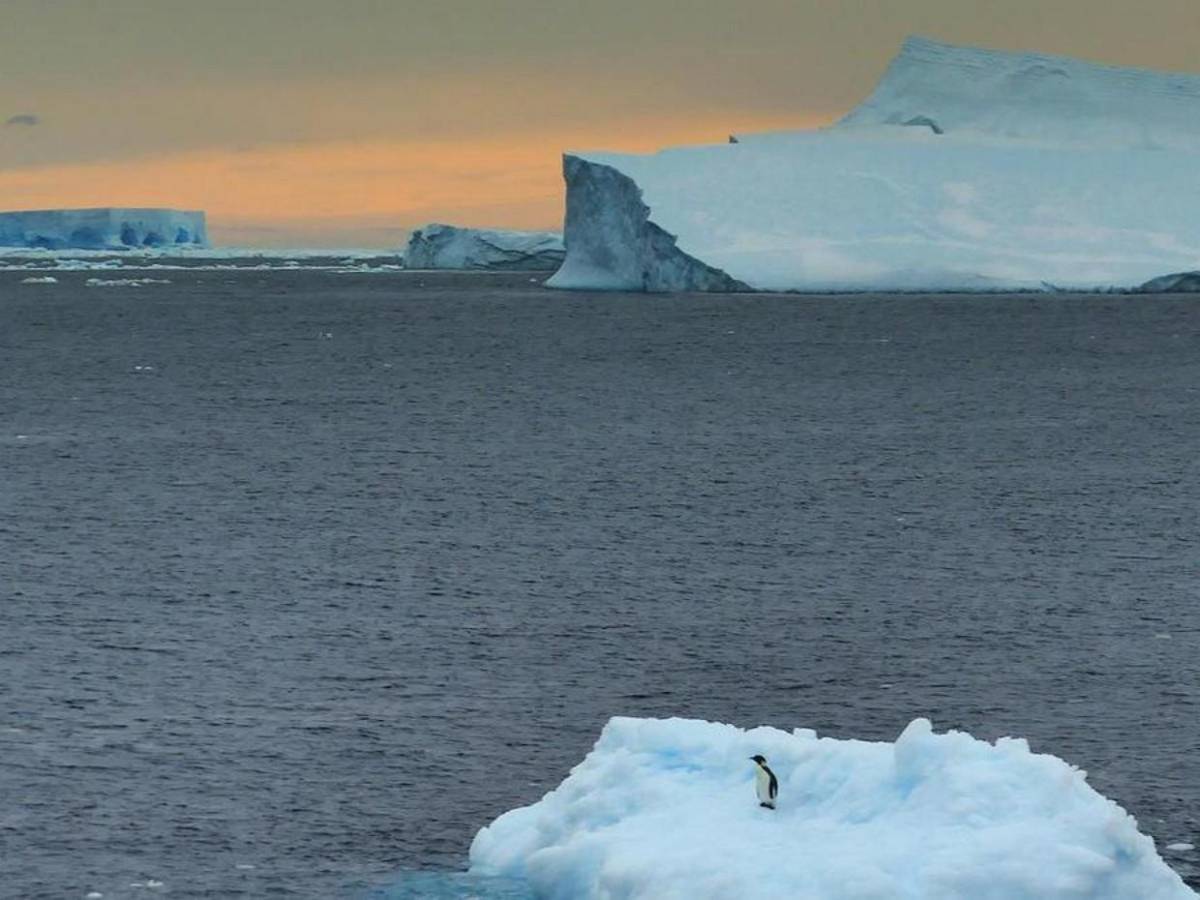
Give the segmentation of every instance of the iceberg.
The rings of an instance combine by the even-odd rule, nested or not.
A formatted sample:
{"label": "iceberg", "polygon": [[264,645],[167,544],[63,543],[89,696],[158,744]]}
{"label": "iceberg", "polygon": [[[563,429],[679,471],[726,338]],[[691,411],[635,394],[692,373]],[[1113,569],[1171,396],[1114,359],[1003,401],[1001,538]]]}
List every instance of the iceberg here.
{"label": "iceberg", "polygon": [[207,247],[205,212],[147,208],[93,208],[0,212],[0,246],[59,250],[66,249],[115,250],[150,247]]}
{"label": "iceberg", "polygon": [[1142,293],[1200,293],[1200,271],[1193,271],[1189,272],[1171,273],[1150,280],[1139,287],[1138,291]]}
{"label": "iceberg", "polygon": [[[697,720],[613,718],[591,751],[560,785],[533,805],[507,812],[478,832],[469,851],[472,876],[524,879],[538,897],[670,900],[717,898],[815,900],[1177,900],[1197,897],[1159,856],[1130,814],[1088,786],[1084,772],[1051,755],[1033,753],[1023,739],[1002,738],[991,744],[961,732],[935,733],[928,719],[915,719],[893,743],[824,738],[807,729],[743,728]],[[754,788],[753,754],[765,754],[781,785],[776,811],[759,807]]]}
{"label": "iceberg", "polygon": [[565,254],[562,236],[551,232],[504,231],[464,228],[434,223],[415,230],[410,237],[405,256],[405,267],[414,269],[501,270],[556,270],[563,261]]}
{"label": "iceberg", "polygon": [[572,289],[842,291],[897,290],[1131,289],[1165,273],[1200,269],[1200,184],[1193,174],[1200,166],[1200,76],[1102,66],[1062,57],[983,50],[910,37],[870,97],[833,126],[817,130],[736,136],[730,143],[667,149],[654,154],[570,153],[564,155],[566,260],[548,285]]}

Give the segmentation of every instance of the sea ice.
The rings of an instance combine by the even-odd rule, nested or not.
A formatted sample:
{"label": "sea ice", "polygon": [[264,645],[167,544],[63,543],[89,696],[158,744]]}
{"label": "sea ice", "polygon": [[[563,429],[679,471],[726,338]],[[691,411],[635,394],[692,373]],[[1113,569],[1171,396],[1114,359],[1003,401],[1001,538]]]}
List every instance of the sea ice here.
{"label": "sea ice", "polygon": [[84,284],[89,287],[116,287],[120,286],[129,287],[139,287],[151,284],[169,284],[172,282],[168,279],[142,278],[124,278],[112,279],[90,278]]}
{"label": "sea ice", "polygon": [[565,263],[548,283],[551,287],[640,290],[897,290],[1130,289],[1166,273],[1200,269],[1200,182],[1191,175],[1200,167],[1200,76],[1106,67],[1060,57],[981,50],[909,38],[870,98],[831,128],[738,137],[738,143],[668,149],[649,156],[572,152],[563,159],[567,193]]}
{"label": "sea ice", "polygon": [[[537,896],[553,898],[629,898],[695,900],[710,898],[827,900],[1182,900],[1196,896],[1156,853],[1153,841],[1139,832],[1134,818],[1087,785],[1085,773],[1054,756],[1032,753],[1024,740],[1004,737],[991,744],[961,732],[935,733],[927,719],[915,719],[893,743],[821,738],[809,730],[748,729],[696,720],[613,718],[590,753],[561,784],[535,804],[507,812],[476,834],[470,853],[472,874],[524,878]],[[755,797],[752,754],[763,753],[781,782],[777,811],[760,808]]]}
{"label": "sea ice", "polygon": [[274,250],[239,248],[214,248],[194,245],[127,247],[119,251],[108,249],[56,249],[17,247],[0,247],[0,271],[95,271],[168,270],[193,272],[219,270],[274,270],[279,268],[328,271],[343,274],[374,274],[403,270],[403,254],[397,251],[363,250],[290,249]]}

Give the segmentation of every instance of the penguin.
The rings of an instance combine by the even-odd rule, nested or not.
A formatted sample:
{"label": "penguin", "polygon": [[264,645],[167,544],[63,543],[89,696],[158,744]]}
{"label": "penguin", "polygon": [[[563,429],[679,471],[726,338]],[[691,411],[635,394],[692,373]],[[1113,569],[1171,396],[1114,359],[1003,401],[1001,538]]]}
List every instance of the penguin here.
{"label": "penguin", "polygon": [[760,754],[749,758],[756,764],[756,793],[762,807],[774,810],[776,799],[778,795],[778,781],[772,770],[767,766],[765,758]]}

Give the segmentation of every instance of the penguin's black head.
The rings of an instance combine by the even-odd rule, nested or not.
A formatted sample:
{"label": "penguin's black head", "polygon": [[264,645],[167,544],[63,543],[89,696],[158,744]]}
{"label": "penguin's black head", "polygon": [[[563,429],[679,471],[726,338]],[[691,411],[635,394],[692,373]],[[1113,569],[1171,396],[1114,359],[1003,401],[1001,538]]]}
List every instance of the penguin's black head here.
{"label": "penguin's black head", "polygon": [[766,763],[766,759],[761,755],[755,755],[749,758],[760,765],[764,765]]}

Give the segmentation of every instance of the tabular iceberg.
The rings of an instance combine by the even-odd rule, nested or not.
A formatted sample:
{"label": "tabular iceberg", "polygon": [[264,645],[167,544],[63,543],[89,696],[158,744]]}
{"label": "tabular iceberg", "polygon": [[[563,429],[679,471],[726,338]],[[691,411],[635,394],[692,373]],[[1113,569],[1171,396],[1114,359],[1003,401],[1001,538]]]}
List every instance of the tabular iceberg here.
{"label": "tabular iceberg", "polygon": [[565,252],[561,234],[546,232],[504,231],[463,228],[442,224],[430,224],[414,231],[410,237],[405,256],[406,267],[416,269],[555,270],[564,260]]}
{"label": "tabular iceberg", "polygon": [[1161,274],[1200,269],[1200,93],[1200,76],[1107,67],[1054,56],[986,51],[909,38],[870,98],[833,126],[815,131],[739,136],[736,143],[671,149],[647,156],[575,152],[563,158],[567,194],[565,263],[547,284],[566,288],[642,290],[969,290],[1133,288]]}
{"label": "tabular iceberg", "polygon": [[54,249],[75,249],[116,250],[137,247],[207,247],[205,212],[149,208],[94,208],[0,212],[0,246]]}
{"label": "tabular iceberg", "polygon": [[[1140,833],[1132,816],[1088,786],[1085,774],[1054,756],[1031,753],[1025,740],[1003,738],[992,744],[959,732],[935,734],[928,720],[915,719],[893,744],[819,738],[809,730],[749,729],[701,721],[613,718],[592,750],[559,787],[534,805],[507,812],[477,834],[470,851],[472,873],[527,878],[538,897],[667,900],[707,900],[711,898],[819,900],[1184,900],[1197,897],[1158,856],[1152,839]],[[777,811],[760,808],[755,797],[751,754],[765,754],[781,783]]]}

